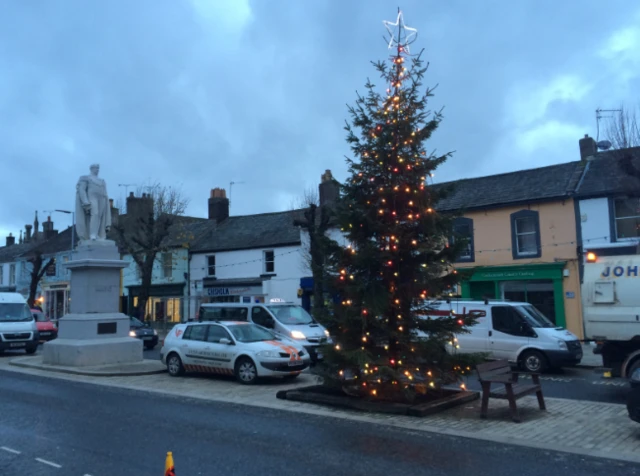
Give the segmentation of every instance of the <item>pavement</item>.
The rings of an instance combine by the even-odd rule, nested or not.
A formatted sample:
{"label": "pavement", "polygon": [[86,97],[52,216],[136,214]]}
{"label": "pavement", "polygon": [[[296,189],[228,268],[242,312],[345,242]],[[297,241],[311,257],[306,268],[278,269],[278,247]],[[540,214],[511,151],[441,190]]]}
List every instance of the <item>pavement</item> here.
{"label": "pavement", "polygon": [[[569,474],[584,476],[640,476],[640,464],[609,460],[531,447],[526,450],[507,443],[465,438],[445,431],[432,431],[388,424],[398,417],[371,420],[344,417],[345,413],[299,411],[305,406],[298,406],[293,412],[290,402],[286,411],[256,404],[256,395],[270,405],[275,402],[274,390],[285,387],[280,383],[270,382],[250,388],[221,378],[171,378],[165,375],[138,377],[95,377],[49,373],[45,378],[35,370],[11,367],[13,371],[0,370],[0,464],[3,474],[45,476],[55,475],[76,476],[155,476],[163,473],[166,452],[172,450],[177,476],[261,476],[275,474],[282,476],[316,475],[355,476],[422,475],[445,476],[557,476]],[[518,434],[517,428],[528,424],[504,426],[499,409],[492,405],[492,420],[482,425],[497,433],[502,426]],[[156,393],[122,389],[123,381],[137,382],[147,387],[146,380],[159,380]],[[207,394],[219,397],[218,389],[224,389],[229,398],[237,398],[242,404],[248,397],[255,403],[248,405],[212,401]],[[184,395],[173,396],[161,394],[162,385],[177,392],[181,385],[185,386]],[[526,412],[537,428],[545,418]],[[87,384],[79,380],[95,380],[108,385]],[[457,421],[443,416],[449,426]],[[553,413],[564,411],[551,404]],[[594,404],[596,412],[602,410],[602,404]]]}
{"label": "pavement", "polygon": [[18,357],[11,360],[11,364],[16,366],[43,370],[51,372],[56,372],[72,374],[108,377],[113,376],[133,376],[155,374],[166,372],[166,368],[158,359],[145,359],[141,362],[91,366],[75,367],[44,364],[42,355],[33,355],[35,356]]}
{"label": "pavement", "polygon": [[252,407],[311,415],[343,421],[377,424],[417,432],[420,438],[430,438],[435,434],[462,437],[502,444],[518,445],[533,448],[609,458],[621,461],[640,462],[640,425],[628,419],[625,405],[546,397],[548,412],[539,411],[534,397],[521,398],[518,403],[523,423],[518,424],[511,422],[506,401],[491,400],[488,420],[479,419],[479,401],[464,405],[427,418],[362,413],[346,410],[338,410],[312,404],[279,400],[275,397],[277,391],[316,383],[315,376],[302,374],[296,382],[284,382],[277,379],[253,386],[242,386],[232,378],[190,375],[176,378],[165,374],[130,377],[102,377],[53,373],[41,370],[22,368],[9,365],[10,358],[2,358],[0,368],[12,372],[21,372],[41,377],[54,377],[72,382],[97,384],[104,388],[150,392],[154,396],[162,395],[208,402],[241,404]]}

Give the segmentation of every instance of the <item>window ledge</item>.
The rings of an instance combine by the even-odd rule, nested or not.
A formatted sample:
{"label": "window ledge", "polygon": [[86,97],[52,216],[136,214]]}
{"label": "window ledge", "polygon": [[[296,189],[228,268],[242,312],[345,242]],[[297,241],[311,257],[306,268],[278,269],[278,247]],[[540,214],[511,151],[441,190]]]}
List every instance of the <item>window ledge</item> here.
{"label": "window ledge", "polygon": [[261,277],[273,277],[278,275],[274,272],[272,273],[264,273],[259,276]]}

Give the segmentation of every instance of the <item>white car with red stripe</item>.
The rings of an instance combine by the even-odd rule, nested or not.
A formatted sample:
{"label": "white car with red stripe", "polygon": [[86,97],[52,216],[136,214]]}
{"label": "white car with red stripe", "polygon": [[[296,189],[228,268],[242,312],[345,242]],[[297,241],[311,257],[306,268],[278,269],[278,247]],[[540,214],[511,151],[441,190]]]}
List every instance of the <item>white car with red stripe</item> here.
{"label": "white car with red stripe", "polygon": [[301,345],[290,339],[282,337],[263,327],[249,322],[234,321],[214,322],[178,324],[170,332],[165,339],[161,351],[161,358],[171,376],[178,376],[188,372],[200,372],[218,374],[234,375],[238,381],[244,384],[253,384],[261,377],[279,376],[294,378],[310,365],[310,356]]}

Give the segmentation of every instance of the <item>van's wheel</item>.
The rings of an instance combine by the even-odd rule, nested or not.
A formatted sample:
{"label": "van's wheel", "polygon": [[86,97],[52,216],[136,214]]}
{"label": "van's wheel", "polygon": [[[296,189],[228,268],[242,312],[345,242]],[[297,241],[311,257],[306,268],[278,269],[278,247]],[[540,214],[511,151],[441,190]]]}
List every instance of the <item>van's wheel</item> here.
{"label": "van's wheel", "polygon": [[243,384],[248,385],[255,384],[258,378],[256,365],[250,358],[246,357],[242,357],[237,360],[235,367],[235,376],[238,381]]}
{"label": "van's wheel", "polygon": [[166,360],[167,370],[170,376],[174,376],[172,377],[183,375],[185,370],[181,359],[178,354],[174,352],[168,355]]}
{"label": "van's wheel", "polygon": [[539,351],[535,350],[527,350],[521,354],[520,359],[520,364],[522,368],[528,372],[535,373],[542,373],[548,369],[548,362],[544,354]]}
{"label": "van's wheel", "polygon": [[640,358],[632,362],[632,364],[627,368],[626,375],[627,378],[631,378],[631,377],[636,370],[640,369]]}

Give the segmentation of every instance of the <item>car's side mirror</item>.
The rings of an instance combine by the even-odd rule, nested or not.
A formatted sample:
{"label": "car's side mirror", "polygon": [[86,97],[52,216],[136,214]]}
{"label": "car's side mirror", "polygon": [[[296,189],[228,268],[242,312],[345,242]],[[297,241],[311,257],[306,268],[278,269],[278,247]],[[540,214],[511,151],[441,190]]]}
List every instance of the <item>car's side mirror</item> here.
{"label": "car's side mirror", "polygon": [[227,345],[233,345],[233,343],[230,339],[226,338],[221,338],[219,341],[220,344]]}

